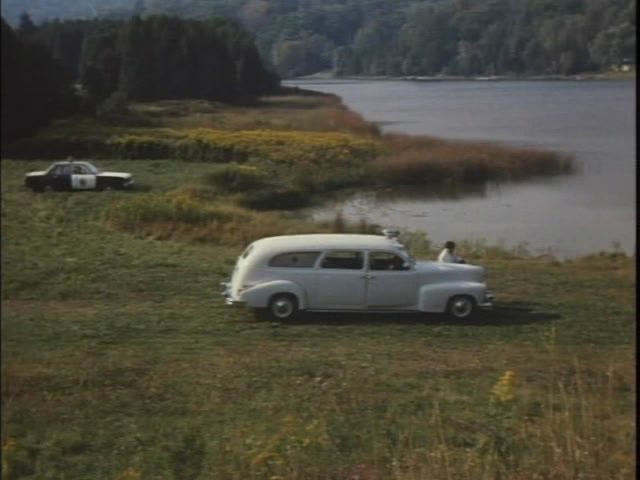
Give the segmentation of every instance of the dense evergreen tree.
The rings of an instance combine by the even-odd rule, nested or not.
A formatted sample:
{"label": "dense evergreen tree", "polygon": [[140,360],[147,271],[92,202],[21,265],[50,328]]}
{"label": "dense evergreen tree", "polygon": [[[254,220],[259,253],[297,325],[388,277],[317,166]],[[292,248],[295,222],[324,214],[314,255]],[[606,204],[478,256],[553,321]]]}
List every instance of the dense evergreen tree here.
{"label": "dense evergreen tree", "polygon": [[29,41],[22,41],[2,18],[2,105],[2,145],[30,133],[49,122],[55,115],[66,113],[73,107],[73,99],[68,81],[61,66],[54,60],[46,47]]}
{"label": "dense evergreen tree", "polygon": [[65,67],[69,78],[81,85],[89,103],[96,105],[114,95],[132,100],[146,101],[158,99],[201,98],[227,102],[251,100],[259,95],[275,91],[279,84],[279,78],[265,67],[250,35],[236,23],[222,19],[201,21],[158,15],[143,18],[135,16],[126,22],[106,19],[96,20],[51,21],[22,33],[29,43],[47,47]]}
{"label": "dense evergreen tree", "polygon": [[118,32],[119,24],[113,21],[88,21],[83,35],[78,62],[78,81],[90,96],[92,103],[100,103],[118,89],[120,72],[120,61]]}
{"label": "dense evergreen tree", "polygon": [[154,51],[153,39],[150,38],[151,22],[145,22],[139,17],[134,17],[123,27],[121,39],[121,64],[118,89],[127,97],[138,100],[147,100],[155,98],[157,84],[155,80]]}

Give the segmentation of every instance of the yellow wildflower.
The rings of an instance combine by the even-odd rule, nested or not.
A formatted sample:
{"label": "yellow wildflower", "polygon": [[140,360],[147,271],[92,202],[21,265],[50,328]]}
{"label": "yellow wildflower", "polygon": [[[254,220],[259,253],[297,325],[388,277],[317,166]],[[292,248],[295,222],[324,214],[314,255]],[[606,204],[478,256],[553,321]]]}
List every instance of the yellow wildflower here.
{"label": "yellow wildflower", "polygon": [[13,438],[8,438],[3,441],[2,446],[2,451],[5,452],[10,452],[15,451],[16,447],[16,440]]}
{"label": "yellow wildflower", "polygon": [[276,456],[278,455],[272,452],[265,451],[265,452],[260,453],[253,458],[252,463],[254,465],[260,465],[264,464],[270,460],[274,459],[274,457],[278,457]]}
{"label": "yellow wildflower", "polygon": [[130,467],[119,475],[117,478],[119,480],[136,480],[141,478],[141,472],[135,469]]}
{"label": "yellow wildflower", "polygon": [[283,424],[288,427],[295,425],[297,423],[297,419],[295,415],[290,415],[292,414],[285,416],[283,420]]}
{"label": "yellow wildflower", "polygon": [[494,403],[507,403],[513,400],[514,396],[513,390],[515,381],[515,371],[507,370],[493,387],[491,393],[491,401]]}

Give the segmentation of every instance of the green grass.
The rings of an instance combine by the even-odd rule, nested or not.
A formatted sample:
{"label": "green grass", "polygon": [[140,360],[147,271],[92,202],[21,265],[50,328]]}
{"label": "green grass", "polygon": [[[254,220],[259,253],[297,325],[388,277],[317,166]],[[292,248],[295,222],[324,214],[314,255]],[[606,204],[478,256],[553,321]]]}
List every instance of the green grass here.
{"label": "green grass", "polygon": [[[22,173],[48,163],[2,160],[2,469],[6,479],[353,479],[570,479],[632,479],[635,471],[635,259],[614,250],[572,260],[525,256],[486,245],[461,245],[462,254],[489,267],[489,285],[498,298],[497,309],[473,323],[457,324],[436,315],[308,315],[296,324],[260,322],[248,312],[225,306],[217,283],[227,278],[252,226],[229,230],[226,244],[177,236],[162,242],[152,232],[116,230],[104,217],[119,202],[178,191],[196,183],[209,171],[207,165],[161,161],[133,162],[115,160],[100,162],[100,167],[131,171],[145,188],[130,192],[32,194],[21,187]],[[269,218],[284,228],[304,228],[284,213]],[[422,256],[433,255],[423,237],[416,233],[410,238]]]}

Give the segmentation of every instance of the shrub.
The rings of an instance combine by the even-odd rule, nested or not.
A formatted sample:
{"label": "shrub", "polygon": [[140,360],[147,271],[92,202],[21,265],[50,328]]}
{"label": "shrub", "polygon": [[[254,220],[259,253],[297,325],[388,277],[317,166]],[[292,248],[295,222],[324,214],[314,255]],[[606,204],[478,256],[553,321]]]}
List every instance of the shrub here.
{"label": "shrub", "polygon": [[108,222],[124,230],[135,231],[139,226],[155,222],[172,222],[192,224],[206,224],[216,222],[224,222],[229,220],[231,216],[229,211],[207,202],[203,202],[186,192],[174,192],[167,194],[156,194],[140,195],[112,205],[106,212],[105,217]]}
{"label": "shrub", "polygon": [[112,137],[106,141],[106,145],[110,153],[126,159],[140,159],[138,158],[153,159],[170,158],[174,156],[175,146],[175,141],[170,137],[161,137],[157,134],[146,134],[144,135],[136,134],[127,135]]}
{"label": "shrub", "polygon": [[244,244],[257,238],[289,232],[293,233],[310,228],[307,225],[289,221],[280,214],[265,212],[259,214],[241,207],[215,202],[213,194],[210,189],[192,186],[182,190],[161,194],[148,194],[132,196],[113,204],[105,211],[104,220],[107,224],[117,229],[133,233],[149,235],[159,239],[175,237],[185,237],[191,240],[232,245]]}
{"label": "shrub", "polygon": [[310,196],[303,191],[292,187],[281,186],[267,187],[250,192],[247,192],[238,198],[238,203],[242,206],[256,210],[294,210],[306,207],[311,203]]}
{"label": "shrub", "polygon": [[267,173],[258,167],[246,165],[240,165],[236,163],[220,166],[205,176],[204,180],[205,184],[212,185],[224,192],[233,193],[244,192],[265,187],[269,181]]}

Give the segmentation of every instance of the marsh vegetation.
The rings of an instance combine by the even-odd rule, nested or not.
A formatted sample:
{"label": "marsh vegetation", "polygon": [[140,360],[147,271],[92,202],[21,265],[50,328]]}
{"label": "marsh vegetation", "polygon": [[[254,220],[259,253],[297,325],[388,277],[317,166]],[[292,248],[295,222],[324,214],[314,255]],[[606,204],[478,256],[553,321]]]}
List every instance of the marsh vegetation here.
{"label": "marsh vegetation", "polygon": [[60,120],[34,137],[18,141],[3,149],[6,156],[28,158],[81,156],[162,161],[170,159],[181,163],[181,168],[200,172],[200,176],[170,192],[163,192],[149,182],[151,193],[130,198],[109,209],[107,215],[115,224],[128,229],[148,229],[149,224],[179,224],[181,230],[197,224],[213,225],[212,230],[219,231],[222,223],[234,223],[238,214],[248,219],[254,211],[281,210],[293,211],[317,203],[347,189],[419,188],[426,192],[494,182],[520,181],[540,176],[570,174],[576,167],[568,155],[542,150],[513,148],[496,144],[453,142],[437,138],[380,133],[376,126],[343,106],[337,97],[292,89],[291,95],[265,98],[258,107],[231,107],[204,101],[168,101],[133,105],[128,113],[105,119],[76,117]]}

